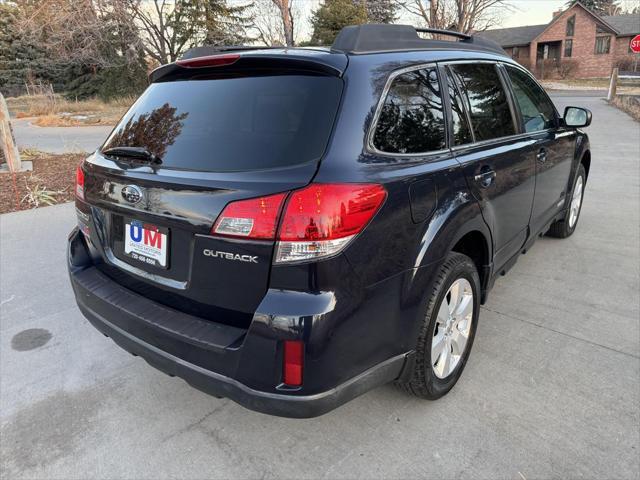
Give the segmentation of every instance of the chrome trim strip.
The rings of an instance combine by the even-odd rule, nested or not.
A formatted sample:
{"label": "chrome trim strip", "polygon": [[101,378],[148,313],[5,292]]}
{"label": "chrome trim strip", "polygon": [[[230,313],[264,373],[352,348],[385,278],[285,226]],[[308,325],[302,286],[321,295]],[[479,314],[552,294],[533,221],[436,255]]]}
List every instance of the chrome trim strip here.
{"label": "chrome trim strip", "polygon": [[129,264],[117,258],[109,246],[104,247],[104,251],[109,263],[127,272],[144,278],[162,285],[181,290],[186,290],[188,282],[186,281],[180,281],[172,279],[156,274],[150,273]]}
{"label": "chrome trim strip", "polygon": [[[514,140],[523,139],[531,136],[533,133],[522,133],[518,134],[512,135],[497,138],[474,142],[456,146],[451,148],[451,151],[454,152],[464,149],[472,149],[478,147],[482,147],[489,146],[493,144],[499,144],[508,142]],[[542,131],[534,133],[542,133]],[[548,129],[543,132],[549,131]]]}

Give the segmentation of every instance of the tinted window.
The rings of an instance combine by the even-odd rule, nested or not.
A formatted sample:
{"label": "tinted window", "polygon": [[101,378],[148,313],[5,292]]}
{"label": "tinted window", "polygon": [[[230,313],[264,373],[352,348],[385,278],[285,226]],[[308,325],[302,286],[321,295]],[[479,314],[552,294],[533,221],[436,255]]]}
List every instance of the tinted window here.
{"label": "tinted window", "polygon": [[471,122],[476,141],[487,140],[515,134],[515,128],[505,93],[500,80],[496,66],[492,64],[457,64],[451,66],[452,72],[462,90],[463,97],[470,115]]}
{"label": "tinted window", "polygon": [[452,78],[450,73],[448,73],[448,88],[452,112],[453,144],[455,145],[459,145],[472,142],[472,137],[468,122],[459,93]]}
{"label": "tinted window", "polygon": [[446,145],[445,140],[445,130],[442,101],[440,92],[436,68],[427,68],[398,75],[393,81],[381,110],[377,123],[373,141],[375,148],[381,151],[391,153],[420,153],[444,149]]}
{"label": "tinted window", "polygon": [[226,171],[260,169],[289,166],[319,159],[326,147],[341,94],[342,80],[333,77],[283,76],[272,76],[180,81],[152,84],[123,118],[103,147],[130,146],[144,147],[161,158],[163,167],[212,171]]}
{"label": "tinted window", "polygon": [[555,126],[555,111],[553,106],[541,87],[525,73],[517,69],[511,67],[507,67],[507,71],[511,80],[513,91],[523,119],[524,127],[526,132],[532,132],[551,128]]}

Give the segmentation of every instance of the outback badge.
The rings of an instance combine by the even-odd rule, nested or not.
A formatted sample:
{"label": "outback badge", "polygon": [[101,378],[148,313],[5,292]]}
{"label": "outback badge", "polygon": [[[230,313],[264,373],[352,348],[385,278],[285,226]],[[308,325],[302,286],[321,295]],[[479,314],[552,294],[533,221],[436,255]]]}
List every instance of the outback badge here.
{"label": "outback badge", "polygon": [[208,249],[203,249],[203,255],[216,258],[220,258],[228,260],[238,261],[252,263],[258,263],[257,256],[245,255],[235,254],[227,252],[219,251],[215,251]]}

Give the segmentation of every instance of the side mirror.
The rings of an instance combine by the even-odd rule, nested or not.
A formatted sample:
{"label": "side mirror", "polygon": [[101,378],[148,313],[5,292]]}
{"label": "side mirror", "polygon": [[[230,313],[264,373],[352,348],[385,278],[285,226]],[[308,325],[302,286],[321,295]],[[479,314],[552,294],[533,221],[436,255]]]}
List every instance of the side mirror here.
{"label": "side mirror", "polygon": [[584,108],[568,106],[564,111],[564,123],[566,127],[575,128],[586,127],[590,125],[592,118],[592,114],[590,110]]}

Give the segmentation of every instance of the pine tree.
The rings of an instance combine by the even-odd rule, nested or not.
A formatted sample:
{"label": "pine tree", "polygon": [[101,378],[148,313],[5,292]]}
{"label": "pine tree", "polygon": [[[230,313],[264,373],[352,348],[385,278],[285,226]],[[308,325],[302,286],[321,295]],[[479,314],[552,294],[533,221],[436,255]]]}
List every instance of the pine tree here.
{"label": "pine tree", "polygon": [[396,19],[396,15],[399,3],[395,0],[354,0],[355,3],[363,3],[367,13],[368,23],[391,23]]}
{"label": "pine tree", "polygon": [[242,45],[252,40],[247,32],[252,26],[252,20],[250,14],[250,5],[232,5],[226,0],[201,0],[201,8],[199,21],[203,22],[204,32],[204,45]]}
{"label": "pine tree", "polygon": [[343,27],[350,25],[362,24],[367,23],[368,19],[366,9],[363,3],[359,2],[354,3],[352,0],[325,0],[316,11],[313,12],[311,22],[313,29],[313,33],[310,44],[315,45],[330,45]]}
{"label": "pine tree", "polygon": [[6,96],[11,95],[18,95],[23,93],[25,84],[28,80],[37,79],[48,83],[59,84],[63,82],[64,66],[49,56],[43,47],[26,36],[20,34],[18,23],[21,12],[17,6],[7,3],[0,3],[0,88]]}

